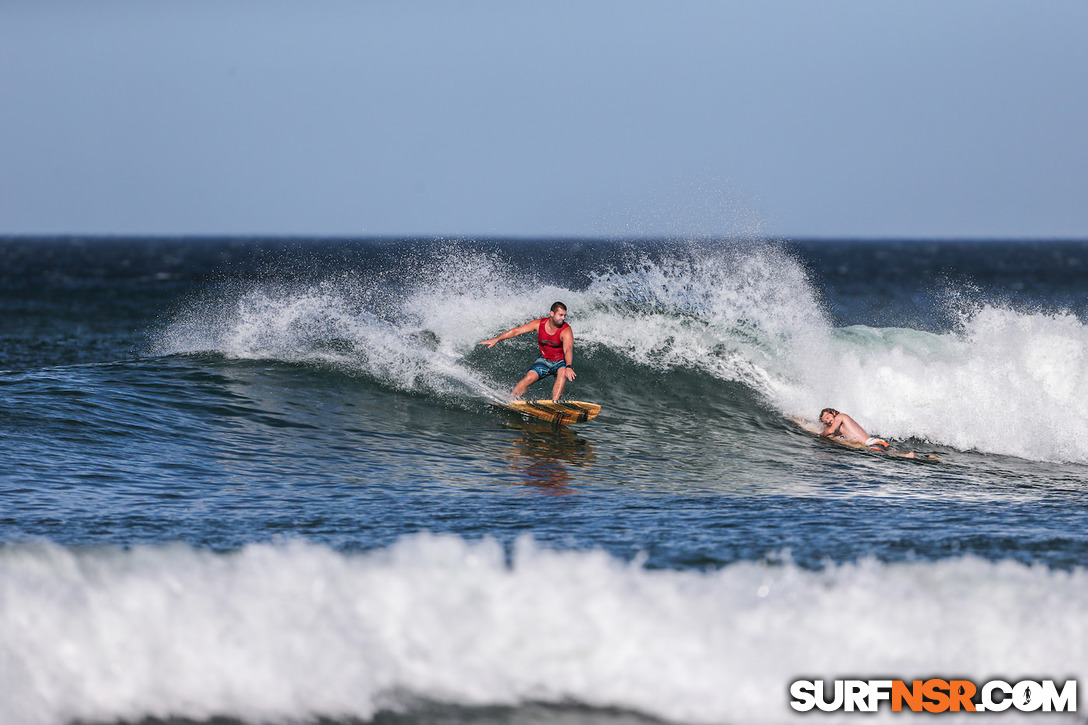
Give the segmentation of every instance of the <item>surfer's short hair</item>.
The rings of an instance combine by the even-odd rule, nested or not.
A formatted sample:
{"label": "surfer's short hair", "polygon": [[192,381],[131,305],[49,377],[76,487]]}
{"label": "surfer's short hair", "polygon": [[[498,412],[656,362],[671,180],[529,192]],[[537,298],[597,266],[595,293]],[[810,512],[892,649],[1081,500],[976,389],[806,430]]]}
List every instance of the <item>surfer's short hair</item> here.
{"label": "surfer's short hair", "polygon": [[840,412],[832,408],[824,408],[821,412],[819,416],[821,420],[826,413],[831,413],[833,417],[838,416]]}
{"label": "surfer's short hair", "polygon": [[553,313],[558,309],[562,309],[565,311],[567,310],[567,306],[563,303],[559,301],[553,303],[549,311]]}

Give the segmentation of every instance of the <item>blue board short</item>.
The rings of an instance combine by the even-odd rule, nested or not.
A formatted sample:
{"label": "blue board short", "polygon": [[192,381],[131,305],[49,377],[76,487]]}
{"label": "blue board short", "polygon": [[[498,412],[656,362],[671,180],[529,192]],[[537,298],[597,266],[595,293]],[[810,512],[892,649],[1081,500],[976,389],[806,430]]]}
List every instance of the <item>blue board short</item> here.
{"label": "blue board short", "polygon": [[565,359],[561,359],[557,361],[549,361],[542,357],[539,357],[530,368],[530,372],[536,372],[541,379],[553,375],[557,375],[560,369],[566,367]]}

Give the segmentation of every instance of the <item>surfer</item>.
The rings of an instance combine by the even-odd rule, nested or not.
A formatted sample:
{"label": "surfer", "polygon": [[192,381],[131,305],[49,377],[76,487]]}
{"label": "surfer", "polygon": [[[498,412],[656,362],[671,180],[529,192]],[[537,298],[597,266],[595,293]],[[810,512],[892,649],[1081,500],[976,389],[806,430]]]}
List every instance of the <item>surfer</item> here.
{"label": "surfer", "polygon": [[879,438],[870,436],[851,416],[831,408],[826,408],[821,411],[820,420],[826,427],[821,433],[822,436],[831,437],[838,437],[848,442],[862,445],[871,450],[888,453],[894,455],[911,458],[915,457],[915,452],[903,453],[892,450],[887,442]]}
{"label": "surfer", "polygon": [[566,304],[557,301],[551,306],[549,316],[530,321],[518,327],[513,328],[493,338],[478,343],[493,348],[497,342],[530,332],[536,331],[540,356],[532,365],[527,373],[511,391],[512,400],[520,400],[529,386],[542,378],[552,375],[557,376],[552,391],[552,402],[558,402],[566,383],[575,379],[576,375],[572,367],[573,361],[573,334],[569,325],[565,321],[567,310]]}

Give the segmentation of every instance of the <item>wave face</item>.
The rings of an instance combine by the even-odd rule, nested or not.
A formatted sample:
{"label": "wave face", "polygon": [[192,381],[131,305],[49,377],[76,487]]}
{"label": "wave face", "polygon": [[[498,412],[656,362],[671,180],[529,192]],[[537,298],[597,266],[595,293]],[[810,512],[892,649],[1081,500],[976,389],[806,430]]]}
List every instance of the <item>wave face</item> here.
{"label": "wave face", "polygon": [[910,677],[941,673],[984,680],[1043,674],[1083,680],[1088,673],[1088,630],[1079,625],[1088,593],[1088,573],[965,558],[889,565],[869,560],[811,571],[785,563],[740,562],[712,572],[650,571],[599,552],[551,551],[522,538],[510,552],[489,538],[474,543],[452,536],[417,535],[368,554],[344,554],[313,544],[252,545],[232,554],[216,554],[183,546],[72,550],[48,544],[4,546],[0,557],[0,690],[6,693],[0,711],[9,725],[53,725],[159,717],[236,717],[248,722],[294,722],[319,717],[369,719],[381,710],[407,710],[420,700],[466,706],[575,702],[593,708],[618,708],[679,722],[758,723],[792,720],[785,683],[815,672],[842,677],[869,673]]}
{"label": "wave face", "polygon": [[[964,283],[929,292],[932,311],[913,327],[884,327],[833,322],[827,297],[800,254],[776,244],[613,246],[569,254],[560,268],[539,251],[452,244],[421,250],[378,269],[362,269],[307,282],[255,281],[219,290],[176,310],[172,320],[152,336],[150,352],[160,355],[214,352],[228,357],[331,366],[398,391],[434,395],[456,402],[480,398],[501,399],[535,354],[528,336],[485,352],[475,343],[544,313],[557,298],[569,305],[579,370],[606,367],[608,392],[625,399],[644,398],[647,375],[697,374],[696,380],[726,381],[744,386],[767,412],[811,418],[825,406],[846,411],[881,436],[1040,461],[1086,463],[1088,453],[1088,328],[1072,310],[1042,311],[1012,301],[986,301],[986,293]],[[684,376],[660,380],[649,393],[681,404],[695,382]],[[891,293],[906,301],[919,290],[906,287]],[[584,395],[572,384],[571,397]]]}

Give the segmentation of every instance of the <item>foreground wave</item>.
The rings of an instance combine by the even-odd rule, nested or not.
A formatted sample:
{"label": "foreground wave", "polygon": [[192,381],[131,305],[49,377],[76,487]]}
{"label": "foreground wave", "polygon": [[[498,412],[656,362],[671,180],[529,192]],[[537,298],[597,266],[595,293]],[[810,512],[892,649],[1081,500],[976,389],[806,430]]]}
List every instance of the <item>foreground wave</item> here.
{"label": "foreground wave", "polygon": [[317,717],[370,719],[382,710],[402,710],[421,700],[465,707],[566,702],[641,713],[671,721],[758,723],[788,720],[787,684],[800,677],[956,675],[982,681],[996,677],[1046,676],[1086,679],[1088,632],[1081,623],[1088,592],[1088,572],[964,558],[922,563],[885,564],[870,560],[812,571],[784,562],[742,562],[711,572],[649,570],[596,551],[552,551],[523,538],[510,552],[490,539],[472,542],[453,536],[416,535],[367,554],[345,554],[314,544],[253,545],[226,555],[179,546],[71,550],[51,544],[8,545],[0,550],[0,714],[8,725],[54,725],[174,716],[199,720],[225,715],[249,722],[293,722]]}

